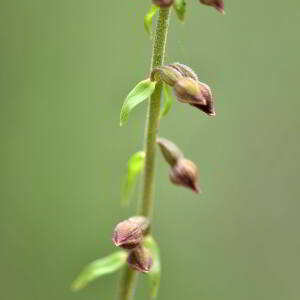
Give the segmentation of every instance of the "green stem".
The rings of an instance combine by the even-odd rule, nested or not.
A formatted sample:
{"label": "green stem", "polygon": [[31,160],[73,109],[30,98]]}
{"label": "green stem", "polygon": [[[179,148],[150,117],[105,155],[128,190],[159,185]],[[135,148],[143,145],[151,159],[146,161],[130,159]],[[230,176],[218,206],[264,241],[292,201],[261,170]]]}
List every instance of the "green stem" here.
{"label": "green stem", "polygon": [[124,273],[123,276],[121,283],[120,298],[120,300],[126,300],[133,299],[134,294],[138,277],[138,273],[127,266]]}
{"label": "green stem", "polygon": [[[160,104],[161,100],[162,83],[158,81],[154,92],[150,98],[145,129],[145,152],[146,152],[144,173],[142,185],[142,202],[138,213],[152,219],[154,189],[155,169],[156,141],[156,137],[159,125]],[[164,61],[165,50],[170,14],[170,8],[160,8],[155,35],[152,57],[151,70],[155,67],[162,65]],[[129,300],[133,299],[138,273],[126,267],[125,273],[122,281],[120,295],[120,300]]]}
{"label": "green stem", "polygon": [[[156,138],[159,125],[160,104],[161,100],[162,82],[158,82],[154,92],[151,96],[148,108],[145,130],[145,150],[146,154],[145,161],[145,165],[143,181],[142,201],[139,213],[151,219],[152,215],[153,207],[154,185],[155,173]],[[166,44],[169,21],[170,13],[170,8],[160,9],[156,29],[153,51],[152,58],[151,70],[156,67],[162,65],[164,61],[165,48]]]}

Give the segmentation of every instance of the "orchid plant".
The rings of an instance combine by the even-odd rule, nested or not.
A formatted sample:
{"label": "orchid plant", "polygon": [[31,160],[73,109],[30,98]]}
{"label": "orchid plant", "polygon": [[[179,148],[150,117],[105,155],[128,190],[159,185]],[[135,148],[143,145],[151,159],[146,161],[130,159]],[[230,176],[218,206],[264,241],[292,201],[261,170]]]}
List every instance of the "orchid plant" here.
{"label": "orchid plant", "polygon": [[[133,299],[139,273],[144,273],[148,276],[150,283],[150,297],[154,299],[157,297],[161,274],[161,267],[159,247],[151,232],[152,212],[153,211],[156,149],[158,145],[164,159],[170,167],[169,179],[173,184],[187,188],[196,193],[201,192],[197,182],[198,174],[197,166],[191,160],[187,159],[182,151],[170,140],[157,136],[160,122],[171,110],[173,98],[184,104],[188,104],[209,116],[215,116],[215,112],[212,93],[208,85],[200,81],[195,72],[189,67],[180,63],[174,63],[164,64],[164,60],[168,28],[172,8],[180,21],[184,21],[186,9],[186,0],[153,0],[150,9],[144,18],[144,26],[146,31],[153,40],[152,62],[149,77],[136,85],[127,96],[121,109],[120,118],[120,126],[125,125],[132,110],[139,104],[148,99],[148,110],[145,128],[145,141],[144,150],[134,153],[128,161],[126,174],[122,188],[121,197],[122,204],[126,206],[130,203],[139,174],[142,178],[142,190],[140,202],[136,216],[131,217],[117,224],[113,232],[112,241],[120,250],[93,262],[83,269],[72,285],[72,289],[76,291],[84,287],[90,282],[103,275],[110,274],[124,267],[124,274],[120,286],[118,296],[119,300],[129,300]],[[200,0],[201,3],[216,8],[219,12],[224,13],[224,5],[223,0]],[[154,35],[152,38],[152,20],[157,13],[158,17]],[[163,94],[163,106],[161,99]]]}

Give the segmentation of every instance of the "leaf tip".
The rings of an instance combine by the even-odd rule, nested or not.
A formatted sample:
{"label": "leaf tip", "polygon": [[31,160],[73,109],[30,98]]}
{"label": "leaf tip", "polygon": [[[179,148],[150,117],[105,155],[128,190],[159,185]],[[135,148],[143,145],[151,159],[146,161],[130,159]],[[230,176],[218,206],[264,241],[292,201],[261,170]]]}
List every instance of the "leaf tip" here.
{"label": "leaf tip", "polygon": [[70,289],[72,292],[76,292],[83,288],[85,286],[83,285],[76,279],[72,282],[72,283],[70,287]]}

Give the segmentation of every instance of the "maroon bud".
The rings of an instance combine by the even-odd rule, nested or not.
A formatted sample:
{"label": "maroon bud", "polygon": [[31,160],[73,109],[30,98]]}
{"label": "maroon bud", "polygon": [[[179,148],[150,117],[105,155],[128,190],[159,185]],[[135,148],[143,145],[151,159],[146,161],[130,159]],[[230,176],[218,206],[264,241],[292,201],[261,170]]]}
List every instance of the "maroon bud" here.
{"label": "maroon bud", "polygon": [[173,0],[152,0],[153,4],[158,6],[164,8],[171,6],[173,4]]}
{"label": "maroon bud", "polygon": [[199,194],[200,190],[197,184],[197,168],[195,164],[191,161],[183,158],[179,160],[175,166],[173,166],[170,172],[170,178],[171,182],[177,185],[180,185],[191,189],[195,192]]}
{"label": "maroon bud", "polygon": [[151,73],[150,77],[151,81],[157,81],[161,80],[173,88],[176,98],[179,102],[187,103],[201,110],[205,113],[211,116],[215,116],[215,110],[214,110],[212,93],[210,87],[206,84],[199,81],[198,77],[194,71],[189,67],[183,64],[177,63],[170,64],[154,68]]}
{"label": "maroon bud", "polygon": [[150,271],[152,264],[152,258],[150,254],[149,250],[144,247],[140,246],[139,246],[134,249],[130,251],[129,256],[128,254],[127,262],[130,268],[143,273],[147,273]]}
{"label": "maroon bud", "polygon": [[134,216],[128,219],[129,221],[137,224],[137,226],[139,226],[142,231],[143,236],[146,236],[148,233],[150,228],[150,224],[149,219],[144,216]]}
{"label": "maroon bud", "polygon": [[147,232],[149,228],[149,223],[148,219],[142,216],[133,217],[118,224],[117,225],[113,233],[112,242],[117,246],[119,246],[125,249],[132,249],[140,245],[143,239],[143,237]]}
{"label": "maroon bud", "polygon": [[215,116],[216,115],[213,104],[213,99],[211,90],[209,86],[204,83],[200,82],[198,82],[201,93],[206,102],[205,104],[198,103],[189,103],[193,106],[201,110],[205,113],[211,116]]}
{"label": "maroon bud", "polygon": [[223,14],[225,14],[224,7],[224,1],[222,0],[200,0],[201,3],[206,5],[211,6],[215,8],[220,12]]}

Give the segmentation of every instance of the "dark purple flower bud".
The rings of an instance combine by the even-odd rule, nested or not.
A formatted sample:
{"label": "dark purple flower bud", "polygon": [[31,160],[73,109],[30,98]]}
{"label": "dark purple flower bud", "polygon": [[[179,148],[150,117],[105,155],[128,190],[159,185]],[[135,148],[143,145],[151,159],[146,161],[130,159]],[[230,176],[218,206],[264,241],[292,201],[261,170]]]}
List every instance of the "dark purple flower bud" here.
{"label": "dark purple flower bud", "polygon": [[139,246],[132,250],[131,250],[128,256],[127,261],[129,267],[135,270],[143,273],[147,273],[150,271],[152,264],[152,258],[148,249],[144,247],[140,246]]}
{"label": "dark purple flower bud", "polygon": [[197,168],[195,164],[191,161],[183,158],[178,161],[176,165],[173,166],[170,172],[170,178],[171,182],[177,185],[180,185],[191,189],[195,192],[199,194],[200,190],[197,184]]}
{"label": "dark purple flower bud", "polygon": [[206,99],[206,104],[204,104],[198,103],[200,104],[193,103],[189,103],[193,106],[201,110],[205,113],[211,116],[215,116],[216,114],[214,109],[212,93],[210,87],[204,83],[200,82],[198,82],[203,98]]}
{"label": "dark purple flower bud", "polygon": [[215,8],[220,12],[223,14],[225,14],[224,7],[224,1],[222,0],[200,0],[201,3],[206,5],[211,6]]}
{"label": "dark purple flower bud", "polygon": [[143,237],[147,232],[149,228],[149,223],[148,219],[142,216],[136,216],[138,217],[133,217],[118,224],[117,225],[113,233],[112,242],[117,246],[119,246],[125,249],[132,249],[140,245],[143,239]]}
{"label": "dark purple flower bud", "polygon": [[153,4],[163,8],[171,6],[173,4],[173,0],[152,0]]}

